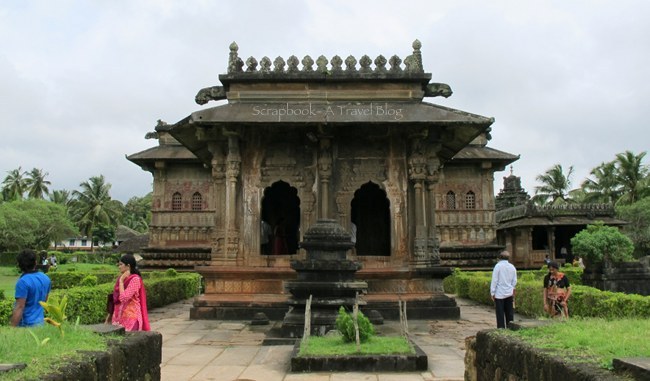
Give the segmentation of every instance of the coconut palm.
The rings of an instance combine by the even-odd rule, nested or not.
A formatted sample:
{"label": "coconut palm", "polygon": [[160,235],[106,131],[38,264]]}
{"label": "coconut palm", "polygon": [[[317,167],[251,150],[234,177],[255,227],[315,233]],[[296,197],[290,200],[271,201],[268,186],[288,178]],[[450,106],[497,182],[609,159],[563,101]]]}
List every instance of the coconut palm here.
{"label": "coconut palm", "polygon": [[621,197],[620,202],[631,204],[637,201],[648,191],[647,187],[648,167],[641,163],[646,154],[646,151],[636,155],[630,151],[626,151],[616,155],[617,175],[617,180],[621,187]]}
{"label": "coconut palm", "polygon": [[613,162],[602,163],[597,167],[592,169],[590,174],[593,178],[588,178],[582,183],[581,187],[585,194],[584,201],[585,202],[615,203],[620,196],[620,185],[618,181],[616,162],[612,161]]}
{"label": "coconut palm", "polygon": [[22,199],[26,189],[26,180],[24,177],[27,172],[23,172],[21,167],[7,172],[8,174],[5,178],[2,184],[3,185],[2,192],[3,199],[7,201],[11,201],[15,200]]}
{"label": "coconut palm", "polygon": [[[105,182],[104,175],[91,177],[88,181],[80,183],[81,191],[73,191],[73,195],[75,199],[71,205],[73,219],[77,224],[80,230],[93,241],[92,234],[95,226],[102,223],[115,225],[120,216],[120,206],[118,201],[112,200],[109,193],[111,184]],[[94,250],[94,246],[91,242],[91,250]]]}
{"label": "coconut palm", "polygon": [[45,195],[49,194],[49,186],[52,183],[44,178],[49,175],[41,169],[34,168],[29,172],[27,173],[27,177],[25,181],[26,185],[26,190],[28,193],[28,198],[37,199],[44,199]]}
{"label": "coconut palm", "polygon": [[550,198],[551,203],[561,202],[559,201],[565,202],[569,200],[568,196],[568,192],[570,189],[571,183],[570,179],[573,173],[573,166],[570,166],[567,174],[565,175],[562,167],[560,164],[556,164],[543,174],[536,177],[536,180],[540,182],[542,185],[535,187],[535,195],[532,200],[540,204],[546,204]]}
{"label": "coconut palm", "polygon": [[72,196],[70,191],[64,189],[60,190],[53,190],[49,196],[50,201],[55,203],[61,205],[65,206],[66,208],[70,205],[73,200]]}

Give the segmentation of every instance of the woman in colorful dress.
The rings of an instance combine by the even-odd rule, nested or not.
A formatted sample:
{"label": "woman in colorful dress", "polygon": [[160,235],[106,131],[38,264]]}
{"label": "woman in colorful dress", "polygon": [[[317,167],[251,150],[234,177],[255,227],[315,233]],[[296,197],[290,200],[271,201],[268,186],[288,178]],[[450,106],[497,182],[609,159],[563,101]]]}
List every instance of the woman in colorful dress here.
{"label": "woman in colorful dress", "polygon": [[150,331],[146,301],[146,294],[143,281],[140,273],[136,266],[136,262],[135,257],[131,254],[125,254],[120,259],[118,263],[120,274],[114,287],[113,296],[114,310],[112,318],[112,324],[123,326],[126,331]]}

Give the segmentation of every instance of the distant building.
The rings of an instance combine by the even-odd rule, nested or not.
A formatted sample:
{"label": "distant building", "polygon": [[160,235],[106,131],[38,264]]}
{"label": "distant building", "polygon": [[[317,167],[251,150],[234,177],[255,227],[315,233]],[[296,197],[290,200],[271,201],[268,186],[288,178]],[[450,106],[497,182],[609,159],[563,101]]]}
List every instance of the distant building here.
{"label": "distant building", "polygon": [[570,240],[588,225],[601,220],[605,225],[616,226],[621,226],[627,223],[615,217],[615,207],[610,204],[590,204],[568,203],[555,205],[539,206],[534,204],[527,193],[521,186],[520,178],[512,174],[504,179],[504,187],[496,197],[497,210],[496,215],[498,244],[504,246],[511,254],[511,260],[517,268],[539,268],[545,265],[544,260],[547,255],[550,259],[563,263],[572,261],[573,257],[572,249]]}

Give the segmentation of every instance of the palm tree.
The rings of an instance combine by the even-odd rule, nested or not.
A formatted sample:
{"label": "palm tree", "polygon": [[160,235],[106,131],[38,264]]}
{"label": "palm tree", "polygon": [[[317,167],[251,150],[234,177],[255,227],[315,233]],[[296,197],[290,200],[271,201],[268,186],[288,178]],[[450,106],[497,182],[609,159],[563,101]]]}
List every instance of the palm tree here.
{"label": "palm tree", "polygon": [[55,203],[61,205],[65,206],[67,208],[71,203],[73,199],[72,198],[70,191],[64,189],[60,190],[53,190],[49,196],[50,201]]}
{"label": "palm tree", "polygon": [[44,195],[49,194],[49,190],[48,186],[52,183],[44,178],[49,174],[46,172],[44,172],[40,169],[34,168],[29,172],[27,174],[27,178],[25,181],[26,185],[26,189],[28,193],[28,198],[39,199],[44,199]]}
{"label": "palm tree", "polygon": [[21,167],[17,167],[19,168],[9,171],[3,182],[2,195],[5,201],[9,201],[18,200],[23,198],[23,195],[26,189],[26,181],[24,177],[27,172],[23,172]]}
{"label": "palm tree", "polygon": [[[92,235],[95,226],[102,223],[115,225],[120,216],[119,202],[112,200],[109,194],[111,184],[106,183],[103,175],[92,177],[87,181],[80,183],[81,191],[73,191],[73,195],[75,199],[72,204],[72,212],[73,218],[82,232],[93,241]],[[91,242],[91,250],[94,250],[94,246]]]}
{"label": "palm tree", "polygon": [[571,183],[570,178],[573,173],[573,166],[570,166],[567,174],[565,175],[562,167],[560,164],[556,164],[543,174],[536,177],[536,180],[540,182],[542,185],[535,187],[535,195],[532,199],[540,204],[546,204],[550,198],[552,203],[555,203],[559,201],[565,202],[569,200],[568,195]]}
{"label": "palm tree", "polygon": [[648,167],[641,163],[646,154],[646,151],[636,155],[630,151],[626,151],[616,155],[617,172],[617,180],[621,187],[621,201],[627,204],[631,204],[639,200],[641,195],[648,190],[646,186],[648,173]]}
{"label": "palm tree", "polygon": [[616,161],[611,161],[613,162],[602,163],[597,167],[592,169],[590,174],[594,179],[588,178],[582,183],[581,187],[585,194],[584,202],[591,202],[614,203],[617,201],[620,196],[620,184],[618,183],[617,174]]}

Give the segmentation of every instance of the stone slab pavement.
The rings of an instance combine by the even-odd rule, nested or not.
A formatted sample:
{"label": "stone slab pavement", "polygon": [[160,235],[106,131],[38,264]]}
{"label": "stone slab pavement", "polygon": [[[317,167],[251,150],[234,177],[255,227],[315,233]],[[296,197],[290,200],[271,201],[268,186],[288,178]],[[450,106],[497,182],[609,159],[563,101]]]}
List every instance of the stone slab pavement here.
{"label": "stone slab pavement", "polygon": [[[496,327],[494,309],[469,300],[456,298],[461,312],[460,320],[408,320],[408,327],[411,338],[428,355],[429,369],[424,372],[394,373],[371,373],[367,372],[351,373],[340,372],[290,373],[289,368],[292,345],[279,345],[263,346],[262,342],[267,332],[274,326],[278,326],[282,322],[273,322],[265,326],[250,325],[248,321],[190,320],[188,315],[193,300],[188,300],[150,311],[151,329],[160,332],[163,337],[161,372],[161,381],[199,381],[203,380],[226,381],[344,381],[449,381],[464,380],[465,339],[476,334],[480,330]],[[399,322],[388,322],[375,328],[385,334],[399,333]],[[530,320],[516,314],[515,321],[524,322]]]}

